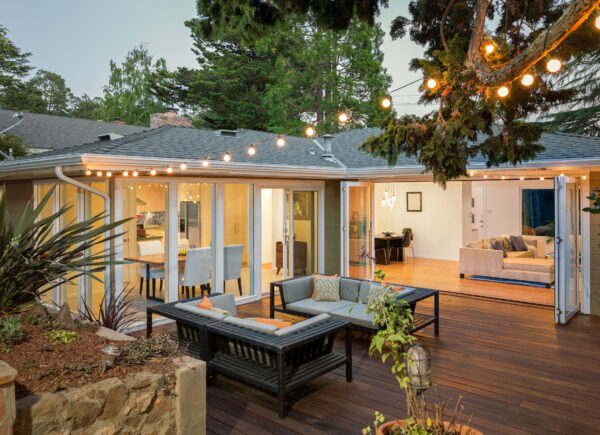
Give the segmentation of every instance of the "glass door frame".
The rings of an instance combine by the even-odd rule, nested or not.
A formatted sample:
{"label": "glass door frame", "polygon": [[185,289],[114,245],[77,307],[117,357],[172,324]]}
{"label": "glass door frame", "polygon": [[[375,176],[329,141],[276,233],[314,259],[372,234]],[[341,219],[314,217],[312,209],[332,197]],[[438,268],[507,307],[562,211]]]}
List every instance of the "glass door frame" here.
{"label": "glass door frame", "polygon": [[[565,324],[581,310],[581,304],[580,291],[582,278],[580,240],[581,232],[580,228],[581,198],[582,189],[580,180],[572,177],[559,176],[554,178],[555,206],[555,237],[554,241],[555,247],[555,323]],[[568,222],[569,208],[573,208],[574,216],[574,225],[575,235],[571,234],[566,226]],[[575,270],[567,270],[572,263],[569,242],[571,237],[575,246]],[[567,184],[574,184],[575,192],[573,199],[576,204],[569,204],[569,198]],[[576,272],[575,287],[571,289],[569,275]],[[573,307],[569,307],[568,298],[574,292],[576,302]]]}
{"label": "glass door frame", "polygon": [[349,254],[350,248],[349,227],[350,187],[368,187],[370,191],[370,218],[369,233],[370,237],[369,244],[369,252],[367,252],[367,258],[371,263],[369,280],[373,280],[375,268],[374,251],[374,182],[342,181],[340,185],[341,203],[341,224],[340,228],[341,234],[341,261],[340,268],[341,276],[350,276],[350,261]]}

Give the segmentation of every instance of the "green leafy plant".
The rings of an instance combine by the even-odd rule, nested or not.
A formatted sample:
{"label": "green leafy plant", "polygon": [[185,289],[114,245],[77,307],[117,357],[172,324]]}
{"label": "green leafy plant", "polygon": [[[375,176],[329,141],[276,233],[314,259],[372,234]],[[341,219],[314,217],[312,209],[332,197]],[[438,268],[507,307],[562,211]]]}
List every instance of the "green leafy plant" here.
{"label": "green leafy plant", "polygon": [[108,304],[106,304],[105,295],[102,299],[98,308],[98,314],[96,315],[92,308],[83,300],[84,310],[82,315],[83,319],[91,323],[97,324],[116,331],[123,332],[142,319],[133,309],[134,299],[130,297],[133,287],[125,290],[121,296],[110,298]]}
{"label": "green leafy plant", "polygon": [[127,221],[123,220],[109,224],[102,224],[105,218],[103,213],[81,222],[68,222],[55,232],[55,223],[64,221],[70,206],[63,206],[55,213],[45,217],[42,213],[53,196],[54,188],[44,196],[36,207],[28,206],[16,223],[11,222],[6,209],[6,194],[0,200],[0,286],[0,311],[6,311],[22,304],[41,300],[42,295],[51,290],[84,275],[99,281],[94,272],[102,271],[107,266],[119,263],[110,260],[110,252],[104,248],[93,253],[92,248],[117,237],[121,234],[105,235]]}
{"label": "green leafy plant", "polygon": [[65,344],[69,344],[79,339],[80,335],[76,332],[60,329],[55,329],[48,332],[49,339],[57,343]]}
{"label": "green leafy plant", "polygon": [[168,334],[159,335],[138,339],[122,349],[123,358],[123,362],[128,365],[137,364],[142,364],[147,360],[151,358],[174,356],[182,352],[177,343],[170,338]]}
{"label": "green leafy plant", "polygon": [[0,341],[8,347],[15,343],[23,336],[23,332],[21,329],[21,322],[20,317],[16,316],[11,316],[0,319]]}

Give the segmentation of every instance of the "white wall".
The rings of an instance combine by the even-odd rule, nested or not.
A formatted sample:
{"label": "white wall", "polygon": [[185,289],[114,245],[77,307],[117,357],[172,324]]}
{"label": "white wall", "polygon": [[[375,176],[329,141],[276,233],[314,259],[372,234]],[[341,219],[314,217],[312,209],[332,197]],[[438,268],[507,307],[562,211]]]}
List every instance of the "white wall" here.
{"label": "white wall", "polygon": [[[414,235],[415,257],[450,260],[458,260],[459,249],[463,244],[463,225],[464,215],[470,213],[470,188],[464,188],[467,199],[463,200],[463,182],[449,182],[445,191],[432,182],[406,182],[402,183],[375,183],[375,234],[388,230],[400,233],[402,229],[407,227],[413,230]],[[422,212],[406,212],[406,192],[422,192]],[[381,203],[386,187],[390,193],[394,191],[397,199],[394,207],[391,211],[388,206],[383,207]],[[472,230],[468,225],[467,230]]]}
{"label": "white wall", "polygon": [[276,242],[282,240],[283,212],[283,189],[262,189],[261,192],[262,251],[261,263],[272,263],[273,268],[275,267],[276,249]]}

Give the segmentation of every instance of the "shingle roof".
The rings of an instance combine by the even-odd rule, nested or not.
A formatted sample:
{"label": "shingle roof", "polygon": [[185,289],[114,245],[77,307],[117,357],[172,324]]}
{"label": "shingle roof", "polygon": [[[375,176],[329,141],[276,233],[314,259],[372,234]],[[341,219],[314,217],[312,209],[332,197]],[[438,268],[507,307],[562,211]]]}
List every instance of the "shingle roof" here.
{"label": "shingle roof", "polygon": [[[147,130],[147,127],[117,124],[107,122],[40,114],[32,113],[24,113],[24,122],[10,131],[10,133],[20,137],[26,146],[38,148],[59,149],[97,141],[99,135],[114,133],[123,136]],[[9,110],[0,110],[0,131],[17,122],[12,116],[17,112]]]}

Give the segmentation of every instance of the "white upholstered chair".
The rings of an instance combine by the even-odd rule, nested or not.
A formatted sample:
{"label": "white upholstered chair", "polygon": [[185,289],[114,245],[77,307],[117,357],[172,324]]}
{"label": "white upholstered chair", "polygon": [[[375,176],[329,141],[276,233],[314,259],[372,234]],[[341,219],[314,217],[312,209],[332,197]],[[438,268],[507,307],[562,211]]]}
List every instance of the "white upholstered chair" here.
{"label": "white upholstered chair", "polygon": [[238,245],[229,245],[224,247],[224,289],[226,280],[237,279],[240,296],[242,295],[241,272],[242,261],[244,249],[243,243]]}
{"label": "white upholstered chair", "polygon": [[192,289],[192,297],[195,297],[195,286],[199,286],[202,294],[206,289],[209,294],[210,292],[210,284],[212,260],[212,248],[208,247],[203,248],[196,248],[187,250],[185,265],[183,273],[179,278],[179,284],[186,293],[186,298],[190,297],[189,290]]}
{"label": "white upholstered chair", "polygon": [[[140,267],[140,295],[143,289],[144,279],[148,279],[146,286],[146,296],[149,297],[149,288],[150,284],[149,280],[152,280],[153,296],[155,296],[156,288],[156,279],[160,279],[160,287],[159,291],[162,291],[164,276],[165,278],[164,268],[150,267],[147,265],[142,264]],[[137,243],[138,247],[138,255],[141,256],[157,254],[162,254],[164,251],[160,240],[152,240],[148,241],[141,241]]]}

